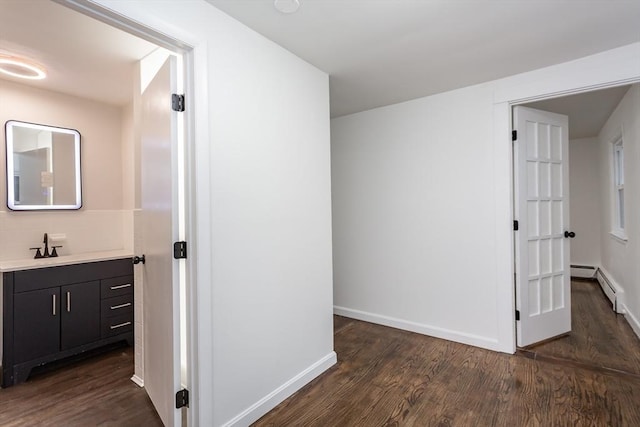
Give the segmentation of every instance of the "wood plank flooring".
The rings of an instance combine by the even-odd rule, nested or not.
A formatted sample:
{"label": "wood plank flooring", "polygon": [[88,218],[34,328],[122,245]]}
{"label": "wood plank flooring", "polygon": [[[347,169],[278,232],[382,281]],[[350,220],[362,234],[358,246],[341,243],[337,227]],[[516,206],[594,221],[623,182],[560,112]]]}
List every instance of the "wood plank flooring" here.
{"label": "wood plank flooring", "polygon": [[[640,375],[624,372],[633,369],[640,353],[637,336],[621,337],[610,326],[594,326],[606,317],[623,330],[629,326],[612,312],[595,288],[580,282],[574,289],[574,336],[527,350],[539,359],[503,354],[338,316],[334,316],[335,344],[339,363],[255,423],[255,427],[286,426],[322,427],[385,426],[640,426]],[[132,348],[119,348],[103,355],[35,376],[26,383],[0,390],[0,426],[162,426],[144,390],[129,381],[133,371]],[[588,301],[604,304],[601,311]],[[598,369],[603,366],[617,366],[622,369]],[[602,336],[611,342],[601,344]]]}
{"label": "wood plank flooring", "polygon": [[622,314],[616,314],[612,309],[611,304],[600,288],[599,284],[595,281],[573,280],[571,292],[572,304],[572,331],[569,335],[524,349],[524,353],[529,353],[529,357],[564,360],[605,369],[616,370],[640,376],[640,340]]}
{"label": "wood plank flooring", "polygon": [[503,354],[341,317],[335,317],[335,346],[339,359],[338,364],[302,389],[255,423],[256,427],[279,426],[585,426],[640,426],[640,378],[621,375],[615,375],[587,369]]}
{"label": "wood plank flooring", "polygon": [[162,426],[162,423],[143,389],[134,384],[130,379],[133,374],[133,348],[127,347],[115,349],[107,353],[71,364],[49,372],[33,376],[25,383],[0,390],[0,426],[6,427],[25,426],[69,427],[108,426]]}

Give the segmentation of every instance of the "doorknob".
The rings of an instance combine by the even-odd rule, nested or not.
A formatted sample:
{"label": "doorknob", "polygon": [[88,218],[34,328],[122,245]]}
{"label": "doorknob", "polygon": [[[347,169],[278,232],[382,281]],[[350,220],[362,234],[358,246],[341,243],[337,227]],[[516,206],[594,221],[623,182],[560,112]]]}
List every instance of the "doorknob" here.
{"label": "doorknob", "polygon": [[140,256],[134,256],[132,262],[133,260],[133,264],[138,264],[140,263],[145,264],[145,256],[143,253],[143,255],[139,257]]}
{"label": "doorknob", "polygon": [[576,236],[575,232],[565,231],[564,233],[564,237],[567,238],[574,238]]}

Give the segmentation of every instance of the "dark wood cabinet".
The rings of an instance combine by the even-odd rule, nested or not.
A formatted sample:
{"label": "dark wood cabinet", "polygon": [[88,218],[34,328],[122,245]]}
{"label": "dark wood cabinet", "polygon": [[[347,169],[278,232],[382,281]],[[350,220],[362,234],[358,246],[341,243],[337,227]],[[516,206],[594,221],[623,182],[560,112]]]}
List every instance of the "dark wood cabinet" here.
{"label": "dark wood cabinet", "polygon": [[34,367],[120,341],[127,341],[130,346],[133,342],[133,273],[131,259],[123,259],[3,273],[3,335],[2,388],[24,381]]}
{"label": "dark wood cabinet", "polygon": [[96,341],[100,338],[100,281],[93,281],[61,287],[61,330],[60,347],[62,351]]}
{"label": "dark wood cabinet", "polygon": [[21,293],[14,295],[14,362],[23,362],[39,358],[58,351],[60,344],[59,304],[60,298],[60,288],[52,288]]}

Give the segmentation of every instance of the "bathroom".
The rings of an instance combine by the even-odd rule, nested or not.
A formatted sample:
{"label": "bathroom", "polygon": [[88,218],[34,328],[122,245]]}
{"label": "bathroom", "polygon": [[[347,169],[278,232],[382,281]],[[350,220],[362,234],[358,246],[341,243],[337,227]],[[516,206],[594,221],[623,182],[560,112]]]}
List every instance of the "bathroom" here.
{"label": "bathroom", "polygon": [[[7,190],[6,149],[0,150],[0,164],[4,165],[0,178],[0,266],[3,272],[15,270],[20,266],[32,268],[36,265],[53,265],[130,258],[134,255],[134,223],[140,211],[140,166],[139,131],[136,127],[136,106],[140,104],[141,71],[140,60],[154,52],[165,57],[169,54],[155,45],[54,3],[13,2],[3,6],[0,25],[11,37],[0,44],[0,55],[29,57],[47,70],[48,77],[42,80],[24,80],[0,73],[0,119],[3,128],[2,141],[5,146],[5,123],[11,120],[77,130],[81,138],[80,156],[82,207],[76,210],[13,210],[8,207]],[[133,380],[142,385],[143,357],[141,271],[135,268],[134,306],[135,372]],[[53,245],[57,246],[58,259],[33,260],[36,246],[44,253],[44,234],[49,235],[49,254]],[[2,325],[2,292],[0,292],[0,330]],[[60,22],[66,22],[67,31],[60,31]],[[33,31],[33,22],[39,22],[39,31]],[[3,346],[0,336],[0,358]],[[42,33],[55,36],[42,38]]]}

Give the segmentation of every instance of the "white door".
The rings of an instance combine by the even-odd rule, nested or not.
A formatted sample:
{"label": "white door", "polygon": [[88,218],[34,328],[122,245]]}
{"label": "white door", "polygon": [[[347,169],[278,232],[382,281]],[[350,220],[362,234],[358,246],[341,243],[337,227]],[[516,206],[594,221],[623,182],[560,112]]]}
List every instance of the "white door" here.
{"label": "white door", "polygon": [[517,324],[517,344],[522,347],[566,333],[571,331],[571,309],[569,239],[564,234],[569,231],[568,117],[562,115],[521,107],[514,107],[514,128],[517,132],[517,138],[514,144],[515,216],[520,230],[515,231],[516,251],[516,309],[520,312]]}
{"label": "white door", "polygon": [[173,242],[178,240],[178,217],[177,164],[177,113],[172,110],[171,96],[176,87],[176,57],[169,56],[144,91],[141,98],[141,194],[140,233],[137,237],[140,247],[136,252],[145,254],[145,264],[137,266],[143,268],[143,300],[144,386],[165,426],[181,426],[181,412],[175,408],[175,393],[181,389],[180,374],[179,282],[178,261],[173,259]]}

